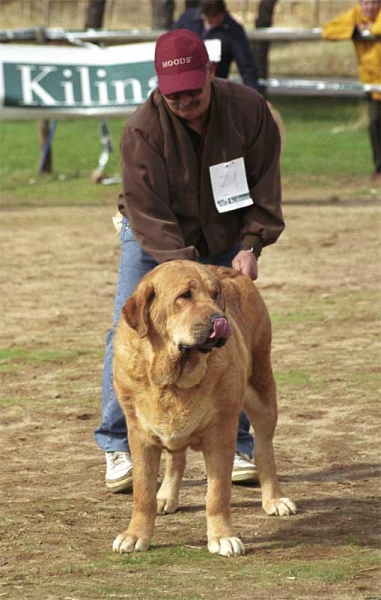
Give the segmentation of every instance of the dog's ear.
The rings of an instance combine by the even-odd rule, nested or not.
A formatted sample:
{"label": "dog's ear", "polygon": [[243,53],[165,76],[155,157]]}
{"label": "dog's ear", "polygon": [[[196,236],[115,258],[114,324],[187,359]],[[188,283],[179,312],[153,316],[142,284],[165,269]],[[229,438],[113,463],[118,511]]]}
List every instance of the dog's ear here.
{"label": "dog's ear", "polygon": [[139,285],[134,294],[128,299],[123,308],[122,311],[123,316],[129,326],[138,332],[139,337],[145,337],[148,333],[150,321],[149,318],[149,308],[155,294],[154,291],[154,287],[152,283],[146,283],[148,284]]}

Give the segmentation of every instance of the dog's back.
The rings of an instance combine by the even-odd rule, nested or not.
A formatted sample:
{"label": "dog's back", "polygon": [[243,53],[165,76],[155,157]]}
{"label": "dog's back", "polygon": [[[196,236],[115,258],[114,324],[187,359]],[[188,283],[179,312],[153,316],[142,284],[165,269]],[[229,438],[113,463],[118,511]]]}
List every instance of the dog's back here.
{"label": "dog's back", "polygon": [[232,315],[244,337],[248,348],[254,351],[259,344],[263,353],[264,346],[268,347],[271,343],[271,321],[266,306],[260,293],[255,285],[250,278],[230,268],[207,266],[218,278],[221,281],[226,301],[226,310],[228,315]]}

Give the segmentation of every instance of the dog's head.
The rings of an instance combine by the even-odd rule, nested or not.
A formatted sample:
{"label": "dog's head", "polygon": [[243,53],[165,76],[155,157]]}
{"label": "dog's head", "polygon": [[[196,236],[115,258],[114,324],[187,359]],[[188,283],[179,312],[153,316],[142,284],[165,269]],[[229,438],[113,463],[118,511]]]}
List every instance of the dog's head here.
{"label": "dog's head", "polygon": [[181,353],[187,353],[193,350],[207,352],[224,344],[232,332],[225,313],[225,300],[221,282],[213,271],[207,267],[190,261],[172,261],[158,266],[143,278],[133,295],[128,299],[122,311],[126,323],[137,332],[140,337],[148,336],[153,340],[158,337],[164,343],[171,342]]}

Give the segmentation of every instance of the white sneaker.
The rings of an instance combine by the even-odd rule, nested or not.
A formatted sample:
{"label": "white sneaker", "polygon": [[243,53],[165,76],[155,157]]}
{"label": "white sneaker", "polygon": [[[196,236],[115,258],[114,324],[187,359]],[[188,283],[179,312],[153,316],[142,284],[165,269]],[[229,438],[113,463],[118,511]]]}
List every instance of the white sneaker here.
{"label": "white sneaker", "polygon": [[258,473],[256,467],[248,455],[244,453],[236,453],[234,459],[232,475],[232,482],[235,483],[239,482],[242,483],[259,483]]}
{"label": "white sneaker", "polygon": [[127,452],[108,452],[105,454],[106,458],[106,489],[114,493],[117,492],[131,490],[132,488],[133,477],[131,455]]}

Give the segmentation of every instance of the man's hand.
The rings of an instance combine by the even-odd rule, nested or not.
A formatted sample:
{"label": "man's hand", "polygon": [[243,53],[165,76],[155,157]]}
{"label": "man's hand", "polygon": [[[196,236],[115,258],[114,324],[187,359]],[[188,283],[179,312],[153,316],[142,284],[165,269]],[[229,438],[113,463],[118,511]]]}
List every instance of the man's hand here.
{"label": "man's hand", "polygon": [[258,276],[258,268],[257,259],[255,255],[251,252],[246,250],[241,250],[234,258],[232,262],[233,269],[238,271],[244,274],[249,276],[252,280],[256,280]]}

